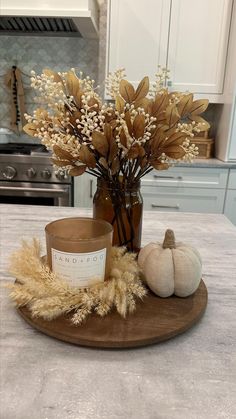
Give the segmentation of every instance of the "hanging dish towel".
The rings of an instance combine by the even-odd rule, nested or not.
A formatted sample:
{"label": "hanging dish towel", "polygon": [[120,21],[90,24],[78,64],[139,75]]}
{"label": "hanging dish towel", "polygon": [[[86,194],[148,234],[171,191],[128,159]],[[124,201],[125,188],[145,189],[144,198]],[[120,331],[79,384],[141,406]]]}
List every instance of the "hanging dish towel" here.
{"label": "hanging dish towel", "polygon": [[[11,121],[10,125],[12,130],[16,133],[18,133],[26,123],[24,115],[26,111],[25,110],[25,104],[24,91],[21,72],[20,69],[13,65],[12,67],[7,73],[5,78],[5,82],[6,86],[10,89],[11,93]],[[21,122],[21,128],[20,124]]]}

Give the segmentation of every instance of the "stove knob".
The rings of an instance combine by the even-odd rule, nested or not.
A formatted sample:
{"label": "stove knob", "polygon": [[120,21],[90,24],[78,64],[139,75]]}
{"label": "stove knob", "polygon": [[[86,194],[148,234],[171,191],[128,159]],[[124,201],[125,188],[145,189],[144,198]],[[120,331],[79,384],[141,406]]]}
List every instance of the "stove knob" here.
{"label": "stove knob", "polygon": [[57,172],[56,174],[56,178],[61,181],[66,179],[66,176],[64,172]]}
{"label": "stove knob", "polygon": [[41,173],[42,178],[45,179],[49,179],[51,177],[51,173],[49,169],[44,169]]}
{"label": "stove knob", "polygon": [[3,177],[9,180],[13,179],[16,176],[17,172],[15,168],[11,166],[8,166],[4,168],[3,173]]}
{"label": "stove knob", "polygon": [[27,174],[28,178],[34,178],[36,175],[36,170],[35,169],[31,167],[31,168],[27,170]]}

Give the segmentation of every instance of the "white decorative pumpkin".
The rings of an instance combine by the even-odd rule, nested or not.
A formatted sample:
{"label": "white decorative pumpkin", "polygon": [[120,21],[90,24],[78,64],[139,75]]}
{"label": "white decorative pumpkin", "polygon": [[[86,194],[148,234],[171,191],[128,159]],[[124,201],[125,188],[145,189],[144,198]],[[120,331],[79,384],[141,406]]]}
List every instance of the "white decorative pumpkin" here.
{"label": "white decorative pumpkin", "polygon": [[173,231],[168,229],[165,234],[165,238],[163,244],[159,243],[150,243],[143,248],[139,253],[138,259],[138,263],[145,277],[147,284],[154,293],[161,297],[168,297],[174,294],[180,297],[187,297],[196,291],[200,282],[202,274],[202,264],[200,255],[196,249],[184,243],[176,243]]}

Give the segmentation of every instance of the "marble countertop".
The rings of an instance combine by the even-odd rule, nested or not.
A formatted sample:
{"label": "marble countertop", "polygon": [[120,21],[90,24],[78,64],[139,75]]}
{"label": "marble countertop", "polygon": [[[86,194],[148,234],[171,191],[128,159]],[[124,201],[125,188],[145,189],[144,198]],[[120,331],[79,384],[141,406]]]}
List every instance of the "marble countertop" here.
{"label": "marble countertop", "polygon": [[204,168],[223,168],[230,169],[228,168],[235,169],[236,169],[236,161],[234,162],[225,162],[220,160],[216,158],[212,158],[208,159],[194,159],[192,163],[182,162],[178,162],[180,163],[176,164],[176,167],[188,167],[197,168],[195,167]]}
{"label": "marble countertop", "polygon": [[[154,240],[162,240],[166,228],[173,228],[178,240],[190,243],[200,251],[203,261],[203,277],[208,289],[209,297],[207,309],[201,321],[190,330],[166,342],[136,349],[122,350],[106,350],[81,347],[65,343],[47,336],[30,327],[17,313],[9,299],[5,288],[1,288],[0,414],[2,419],[216,419],[236,419],[236,321],[236,229],[223,214],[210,214],[144,212],[142,245]],[[0,205],[1,282],[15,281],[7,272],[9,254],[20,246],[21,239],[40,238],[45,252],[44,226],[54,219],[70,216],[90,216],[90,210],[74,208],[36,207],[12,205]]]}

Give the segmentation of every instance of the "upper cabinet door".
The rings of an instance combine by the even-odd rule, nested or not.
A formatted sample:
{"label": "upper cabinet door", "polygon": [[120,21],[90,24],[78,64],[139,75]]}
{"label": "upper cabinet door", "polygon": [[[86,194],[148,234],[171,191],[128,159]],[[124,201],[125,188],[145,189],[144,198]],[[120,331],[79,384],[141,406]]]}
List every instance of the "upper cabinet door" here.
{"label": "upper cabinet door", "polygon": [[223,94],[223,88],[230,23],[232,4],[232,0],[172,0],[169,39],[167,67],[171,70],[171,76],[172,86],[174,90],[186,91],[187,90],[200,94]]}
{"label": "upper cabinet door", "polygon": [[137,86],[140,80],[147,75],[153,80],[157,70],[158,64],[166,67],[166,55],[168,39],[170,8],[171,0],[109,0],[108,19],[107,50],[106,71],[106,75],[120,68],[125,68],[126,72],[127,78],[134,86]]}

